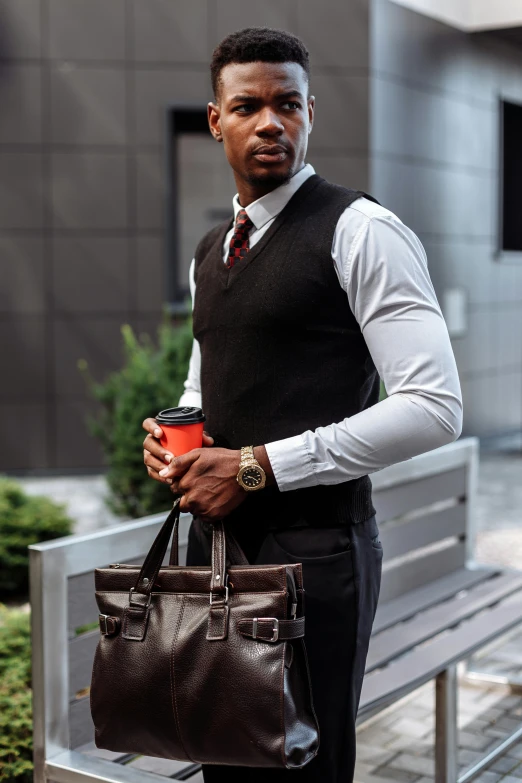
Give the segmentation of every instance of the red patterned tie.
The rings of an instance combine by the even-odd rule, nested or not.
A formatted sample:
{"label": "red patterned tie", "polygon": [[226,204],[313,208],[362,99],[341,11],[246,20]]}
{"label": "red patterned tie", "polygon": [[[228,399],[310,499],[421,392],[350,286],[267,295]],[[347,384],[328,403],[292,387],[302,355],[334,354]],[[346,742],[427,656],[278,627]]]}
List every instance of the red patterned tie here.
{"label": "red patterned tie", "polygon": [[248,216],[245,209],[240,209],[236,217],[234,233],[230,241],[228,258],[225,266],[230,269],[234,265],[235,261],[246,256],[250,248],[248,233],[251,227],[254,225]]}

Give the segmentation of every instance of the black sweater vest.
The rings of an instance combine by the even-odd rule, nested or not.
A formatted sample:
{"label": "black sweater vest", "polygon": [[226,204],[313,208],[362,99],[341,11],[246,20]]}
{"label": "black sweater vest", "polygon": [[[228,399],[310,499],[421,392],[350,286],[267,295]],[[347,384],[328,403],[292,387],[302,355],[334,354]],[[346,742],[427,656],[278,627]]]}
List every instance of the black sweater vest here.
{"label": "black sweater vest", "polygon": [[[223,262],[223,241],[234,220],[228,220],[208,232],[195,251],[196,291],[193,314],[193,332],[201,347],[201,389],[206,431],[214,437],[216,446],[237,449],[244,445],[260,445],[338,422],[375,404],[379,397],[379,378],[360,329],[338,279],[330,251],[337,222],[344,209],[362,195],[377,201],[366,193],[335,185],[314,173],[299,188],[253,248],[229,270]],[[336,526],[363,521],[375,513],[371,498],[371,481],[367,475],[340,484],[315,486],[282,492],[275,485],[248,494],[245,500],[230,516],[252,519],[270,529],[297,525]]]}

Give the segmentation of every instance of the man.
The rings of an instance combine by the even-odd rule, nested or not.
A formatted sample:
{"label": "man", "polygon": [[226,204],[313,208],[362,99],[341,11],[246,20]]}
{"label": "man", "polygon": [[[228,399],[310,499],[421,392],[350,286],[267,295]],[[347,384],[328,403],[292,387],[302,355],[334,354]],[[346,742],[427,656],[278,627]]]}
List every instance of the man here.
{"label": "man", "polygon": [[[225,518],[252,563],[302,562],[306,595],[306,641],[321,738],[319,754],[299,772],[204,765],[204,780],[249,783],[286,781],[298,777],[301,783],[349,783],[353,778],[355,758],[355,724],[371,628],[380,587],[382,552],[371,494],[370,473],[457,439],[462,428],[462,402],[458,375],[448,334],[430,279],[424,249],[415,234],[370,195],[326,182],[305,161],[308,137],[313,127],[315,100],[309,93],[309,59],[303,43],[293,35],[265,28],[250,28],[228,35],[214,51],[211,70],[215,101],[208,104],[209,127],[215,140],[223,144],[238,187],[233,200],[234,218],[214,228],[200,242],[190,269],[194,340],[188,376],[179,405],[202,405],[207,420],[204,447],[175,458],[157,443],[161,431],[153,418],[145,420],[144,461],[150,476],[183,494],[180,508],[195,515],[189,532],[188,564],[207,564],[212,521]],[[252,446],[257,465],[247,480],[239,470],[242,447]],[[389,397],[379,402],[379,376],[383,379]]]}

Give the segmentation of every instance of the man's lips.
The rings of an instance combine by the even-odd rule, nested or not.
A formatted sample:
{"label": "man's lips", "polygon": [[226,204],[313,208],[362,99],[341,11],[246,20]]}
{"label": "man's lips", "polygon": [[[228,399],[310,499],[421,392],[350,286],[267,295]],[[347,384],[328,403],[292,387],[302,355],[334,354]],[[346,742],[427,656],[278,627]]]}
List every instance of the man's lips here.
{"label": "man's lips", "polygon": [[279,145],[267,145],[257,149],[253,154],[257,159],[263,162],[281,162],[286,158],[288,153],[287,149]]}

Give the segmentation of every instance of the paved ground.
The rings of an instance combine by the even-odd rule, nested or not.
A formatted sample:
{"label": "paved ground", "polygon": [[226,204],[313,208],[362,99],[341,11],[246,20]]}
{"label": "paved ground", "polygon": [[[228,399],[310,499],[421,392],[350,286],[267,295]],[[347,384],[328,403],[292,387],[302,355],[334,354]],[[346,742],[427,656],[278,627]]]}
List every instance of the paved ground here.
{"label": "paved ground", "polygon": [[[434,774],[434,684],[430,683],[417,691],[407,700],[361,727],[358,732],[358,760],[356,774],[356,783],[430,783]],[[477,511],[477,561],[522,568],[522,453],[519,443],[507,443],[502,451],[490,452],[482,450]],[[509,687],[461,684],[459,688],[459,760],[462,770],[469,766],[522,724],[522,693],[512,692]],[[107,490],[103,476],[48,479],[32,478],[20,480],[30,494],[48,494],[67,505],[68,513],[76,520],[75,532],[86,532],[119,522],[103,505]],[[480,668],[513,677],[522,671],[522,631],[480,661]],[[509,750],[475,780],[479,783],[516,783],[522,781],[522,742]],[[137,766],[158,762],[144,758],[133,763]],[[190,780],[200,783],[201,776]]]}

